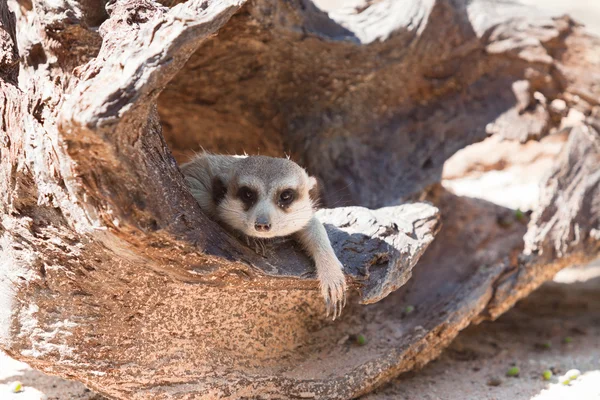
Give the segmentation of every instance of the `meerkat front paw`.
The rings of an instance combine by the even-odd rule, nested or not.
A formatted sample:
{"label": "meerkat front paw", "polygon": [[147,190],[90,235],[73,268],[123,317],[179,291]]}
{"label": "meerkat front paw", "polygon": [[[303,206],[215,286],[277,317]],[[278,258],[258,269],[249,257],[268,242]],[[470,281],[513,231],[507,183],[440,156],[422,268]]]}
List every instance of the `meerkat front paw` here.
{"label": "meerkat front paw", "polygon": [[332,259],[323,259],[316,262],[317,273],[320,284],[321,293],[325,300],[327,316],[331,314],[334,320],[341,315],[341,312],[346,303],[346,293],[347,287],[345,277],[343,271],[343,265],[335,257]]}

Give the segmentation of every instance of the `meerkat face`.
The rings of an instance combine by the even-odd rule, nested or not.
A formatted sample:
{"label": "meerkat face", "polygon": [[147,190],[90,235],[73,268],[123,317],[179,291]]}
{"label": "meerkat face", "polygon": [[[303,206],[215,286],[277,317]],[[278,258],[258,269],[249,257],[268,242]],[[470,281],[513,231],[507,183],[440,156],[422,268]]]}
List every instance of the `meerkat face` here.
{"label": "meerkat face", "polygon": [[218,215],[225,223],[249,236],[263,238],[269,238],[289,235],[296,232],[305,227],[314,214],[314,205],[308,192],[317,184],[315,178],[310,177],[302,168],[290,160],[258,156],[251,156],[240,163],[229,183],[225,195],[217,208]]}

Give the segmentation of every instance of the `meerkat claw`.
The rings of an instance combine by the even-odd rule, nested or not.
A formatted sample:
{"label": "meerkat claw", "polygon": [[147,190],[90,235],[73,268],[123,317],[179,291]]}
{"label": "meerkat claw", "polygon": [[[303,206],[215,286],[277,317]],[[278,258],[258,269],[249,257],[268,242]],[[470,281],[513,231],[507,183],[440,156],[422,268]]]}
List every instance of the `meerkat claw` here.
{"label": "meerkat claw", "polygon": [[326,317],[332,316],[332,320],[339,318],[346,303],[346,283],[343,276],[337,279],[333,279],[330,281],[326,281],[322,283],[321,290],[322,295],[325,301]]}
{"label": "meerkat claw", "polygon": [[333,304],[333,315],[332,320],[335,321],[335,320],[338,315],[338,303],[339,303],[337,299],[336,299]]}
{"label": "meerkat claw", "polygon": [[340,285],[338,289],[341,292],[340,295],[338,302],[338,311],[339,309],[338,315],[338,319],[341,315],[342,310],[345,305],[345,292],[342,287],[342,285]]}

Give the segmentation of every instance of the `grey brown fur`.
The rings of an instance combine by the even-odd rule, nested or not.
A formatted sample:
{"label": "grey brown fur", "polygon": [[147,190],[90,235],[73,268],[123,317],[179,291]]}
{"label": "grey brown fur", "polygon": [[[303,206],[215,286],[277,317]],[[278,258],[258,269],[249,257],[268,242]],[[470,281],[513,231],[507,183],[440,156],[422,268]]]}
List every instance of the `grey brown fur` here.
{"label": "grey brown fur", "polygon": [[[339,316],[346,300],[346,284],[342,265],[335,255],[324,227],[314,216],[315,208],[310,193],[316,186],[315,178],[309,177],[305,170],[289,159],[260,156],[234,156],[203,153],[181,167],[187,184],[192,194],[202,209],[211,217],[228,227],[249,237],[258,238],[269,238],[293,235],[303,246],[315,262],[317,275],[320,283],[321,292],[325,300],[328,314],[332,313],[334,319]],[[282,196],[291,201],[284,201]]]}

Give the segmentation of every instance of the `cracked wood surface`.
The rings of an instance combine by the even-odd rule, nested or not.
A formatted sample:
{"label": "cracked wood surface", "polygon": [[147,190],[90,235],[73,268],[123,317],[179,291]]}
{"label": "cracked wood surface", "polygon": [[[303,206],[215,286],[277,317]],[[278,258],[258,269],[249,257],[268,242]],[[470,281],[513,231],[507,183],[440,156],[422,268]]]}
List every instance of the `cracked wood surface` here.
{"label": "cracked wood surface", "polygon": [[[9,354],[49,373],[77,380],[108,396],[125,399],[273,397],[352,398],[434,358],[468,323],[498,316],[560,268],[598,255],[597,100],[581,69],[597,71],[599,61],[590,56],[580,63],[576,55],[598,44],[568,19],[512,18],[528,10],[517,5],[475,1],[466,7],[447,0],[435,0],[428,8],[416,2],[402,14],[386,12],[393,2],[380,2],[363,9],[327,14],[309,4],[268,1],[189,1],[169,8],[148,0],[102,1],[26,2],[10,2],[14,15],[0,2],[0,94],[3,106],[1,187],[0,344]],[[287,148],[325,183],[327,205],[366,205],[319,211],[353,288],[351,300],[340,321],[325,321],[315,279],[304,277],[311,264],[291,241],[272,242],[263,257],[206,218],[185,188],[171,149],[180,159],[196,145],[234,153],[241,144],[279,154]],[[442,163],[456,150],[492,134],[523,140],[553,133],[567,117],[548,107],[555,99],[564,99],[569,110],[580,110],[588,118],[572,131],[570,141],[549,179],[540,206],[527,225],[513,220],[515,211],[479,200],[452,195],[431,184],[439,181]],[[433,202],[395,206],[408,197]],[[356,334],[367,336],[367,346],[356,345]],[[385,21],[380,31],[372,30],[374,21]]]}

